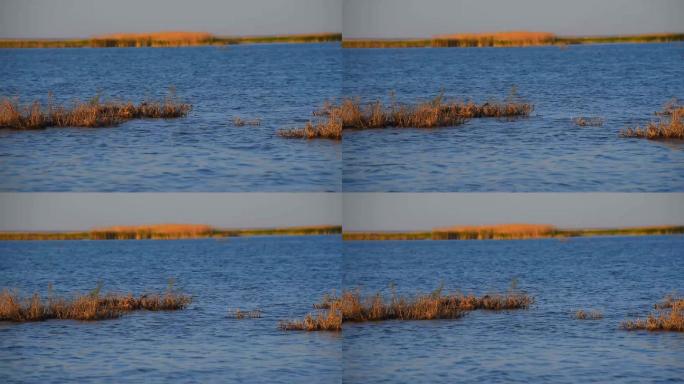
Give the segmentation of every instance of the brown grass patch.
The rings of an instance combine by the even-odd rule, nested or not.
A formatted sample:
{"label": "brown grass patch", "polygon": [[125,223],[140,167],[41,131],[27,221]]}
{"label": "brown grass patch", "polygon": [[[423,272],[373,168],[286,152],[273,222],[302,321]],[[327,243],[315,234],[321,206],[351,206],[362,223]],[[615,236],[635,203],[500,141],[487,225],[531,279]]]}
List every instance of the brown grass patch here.
{"label": "brown grass patch", "polygon": [[664,108],[662,112],[657,113],[660,117],[659,122],[650,122],[644,127],[628,128],[619,134],[623,137],[627,137],[651,139],[684,139],[684,110],[684,106],[680,105],[672,105],[668,104]]}
{"label": "brown grass patch", "polygon": [[583,310],[579,310],[574,313],[574,318],[580,320],[598,320],[603,319],[603,313],[599,311],[595,310],[587,311]]}
{"label": "brown grass patch", "polygon": [[650,313],[645,319],[628,320],[622,323],[622,328],[628,330],[668,331],[679,332],[684,332],[684,298],[669,297],[663,302],[655,305],[655,312]]}
{"label": "brown grass patch", "polygon": [[101,127],[114,126],[133,119],[160,118],[178,118],[187,116],[192,107],[188,104],[180,103],[172,95],[161,101],[144,101],[138,104],[130,102],[102,101],[98,96],[87,102],[75,101],[70,108],[49,101],[45,109],[38,100],[22,106],[17,99],[4,98],[0,102],[0,128],[23,129],[38,129],[50,127]]}
{"label": "brown grass patch", "polygon": [[503,310],[526,309],[534,302],[533,298],[523,293],[513,292],[502,294],[485,295],[480,297],[456,293],[452,294],[444,294],[442,286],[431,293],[425,294],[420,294],[410,297],[398,295],[394,290],[388,300],[380,293],[368,296],[363,296],[360,289],[345,291],[339,296],[332,294],[326,294],[321,302],[313,305],[317,312],[308,314],[303,320],[286,321],[280,322],[280,328],[286,330],[303,330],[307,331],[324,330],[340,330],[342,322],[369,322],[393,320],[419,320],[456,319],[462,317],[467,311],[480,310]]}
{"label": "brown grass patch", "polygon": [[131,294],[126,295],[111,293],[100,295],[101,284],[89,294],[76,294],[69,298],[54,297],[49,293],[47,300],[43,300],[38,293],[26,298],[22,298],[17,290],[12,291],[5,289],[0,294],[0,321],[25,322],[42,321],[52,319],[88,321],[102,320],[116,318],[126,313],[139,310],[162,311],[180,310],[186,307],[191,301],[191,297],[175,292],[171,286],[163,293],[145,294],[135,297]]}
{"label": "brown grass patch", "polygon": [[429,101],[412,104],[402,104],[394,101],[388,106],[383,105],[380,100],[364,104],[357,98],[346,98],[339,104],[325,103],[322,108],[312,114],[320,120],[316,122],[308,122],[304,128],[287,129],[277,132],[284,137],[341,139],[343,129],[372,129],[392,127],[397,128],[433,128],[455,126],[465,123],[468,119],[475,118],[495,117],[504,118],[528,116],[533,111],[533,105],[510,100],[505,102],[487,102],[483,104],[446,100],[441,94]]}

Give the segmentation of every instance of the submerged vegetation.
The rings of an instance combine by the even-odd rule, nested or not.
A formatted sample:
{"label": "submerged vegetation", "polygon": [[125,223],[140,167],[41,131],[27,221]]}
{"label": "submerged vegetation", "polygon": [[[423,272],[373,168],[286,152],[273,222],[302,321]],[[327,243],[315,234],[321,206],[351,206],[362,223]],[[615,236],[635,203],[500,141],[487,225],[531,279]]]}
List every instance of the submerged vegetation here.
{"label": "submerged vegetation", "polygon": [[586,311],[584,310],[579,310],[574,313],[574,318],[578,320],[598,320],[603,319],[603,313],[597,310]]}
{"label": "submerged vegetation", "polygon": [[228,313],[228,317],[236,319],[244,319],[261,318],[261,313],[263,312],[259,309],[244,311],[238,308],[234,309],[236,310],[229,310]]}
{"label": "submerged vegetation", "polygon": [[17,291],[3,290],[0,294],[0,321],[23,322],[43,321],[52,319],[90,321],[103,320],[117,318],[126,313],[142,310],[157,311],[170,311],[184,309],[192,300],[190,296],[178,293],[173,290],[171,282],[168,288],[164,293],[145,294],[138,296],[110,293],[101,295],[101,285],[87,294],[76,294],[68,298],[52,296],[51,292],[44,301],[38,293],[28,297],[21,297]]}
{"label": "submerged vegetation", "polygon": [[393,289],[390,297],[386,298],[379,292],[373,295],[363,296],[360,289],[345,291],[339,296],[332,294],[326,294],[321,303],[314,304],[315,313],[310,313],[302,320],[292,320],[280,322],[280,328],[284,330],[322,331],[337,331],[341,330],[343,322],[369,322],[393,320],[419,320],[456,319],[462,317],[467,311],[480,310],[503,310],[526,309],[535,301],[532,297],[520,292],[511,292],[504,294],[485,295],[480,297],[457,293],[449,294],[443,292],[443,286],[428,294],[419,294],[412,297],[398,295]]}
{"label": "submerged vegetation", "polygon": [[520,31],[512,31],[508,32],[469,33],[434,36],[430,39],[409,39],[405,40],[389,39],[344,39],[341,44],[345,48],[413,48],[436,47],[510,47],[543,46],[553,45],[562,46],[584,44],[611,43],[650,43],[684,41],[684,34],[678,33],[649,34],[617,36],[558,36],[552,33],[544,32]]}
{"label": "submerged vegetation", "polygon": [[23,40],[19,39],[8,39],[0,40],[0,48],[83,48],[88,47],[92,48],[129,47],[176,47],[199,46],[219,46],[243,44],[274,43],[309,43],[341,41],[342,37],[340,33],[297,34],[291,35],[253,36],[232,37],[228,36],[218,36],[203,32],[170,31],[147,33],[123,33],[97,36],[87,39],[56,40],[44,39]]}
{"label": "submerged vegetation", "polygon": [[642,138],[654,140],[657,139],[684,139],[684,106],[676,103],[676,101],[667,104],[660,113],[656,114],[660,116],[659,122],[649,122],[645,127],[627,128],[621,132],[621,136],[625,137]]}
{"label": "submerged vegetation", "polygon": [[440,94],[431,100],[412,104],[404,104],[394,101],[386,107],[380,100],[363,104],[359,98],[345,98],[338,105],[326,102],[321,109],[313,113],[319,121],[307,123],[304,128],[299,128],[280,130],[279,134],[284,137],[341,139],[343,129],[407,128],[431,128],[455,126],[465,123],[469,119],[491,117],[519,117],[528,116],[533,110],[533,104],[515,101],[513,96],[504,102],[488,102],[481,104],[470,102],[447,100]]}
{"label": "submerged vegetation", "polygon": [[133,119],[164,119],[185,117],[191,111],[191,105],[176,101],[176,96],[172,93],[162,101],[144,101],[138,104],[130,102],[102,101],[99,96],[95,97],[88,102],[74,101],[70,107],[56,104],[50,100],[45,108],[38,100],[22,106],[17,99],[4,98],[0,102],[0,128],[21,129],[38,129],[50,127],[103,127],[114,126]]}
{"label": "submerged vegetation", "polygon": [[651,313],[644,319],[629,320],[622,323],[622,329],[631,330],[665,331],[684,332],[684,297],[667,297],[663,302],[655,305],[655,312]]}
{"label": "submerged vegetation", "polygon": [[213,238],[280,235],[318,235],[341,234],[341,227],[328,225],[314,226],[275,228],[236,229],[229,229],[215,228],[207,225],[185,224],[158,224],[154,225],[128,226],[117,226],[105,228],[96,228],[89,231],[75,232],[0,232],[0,240],[143,240],[147,239],[162,240],[204,238]]}
{"label": "submerged vegetation", "polygon": [[662,226],[590,229],[561,229],[550,225],[538,224],[502,224],[498,225],[466,226],[458,226],[442,228],[436,228],[431,231],[417,232],[343,232],[343,240],[497,240],[582,237],[597,236],[628,236],[684,234],[684,226]]}
{"label": "submerged vegetation", "polygon": [[575,117],[577,118],[573,118],[573,122],[575,125],[584,127],[585,126],[595,127],[599,127],[603,126],[604,121],[603,118],[599,117]]}

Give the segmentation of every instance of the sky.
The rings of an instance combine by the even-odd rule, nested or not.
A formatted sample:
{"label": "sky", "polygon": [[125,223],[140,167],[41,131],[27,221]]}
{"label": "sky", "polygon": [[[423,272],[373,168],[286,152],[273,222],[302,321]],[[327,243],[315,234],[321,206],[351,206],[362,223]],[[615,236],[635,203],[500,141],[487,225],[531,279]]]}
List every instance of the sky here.
{"label": "sky", "polygon": [[0,231],[27,230],[56,231],[82,230],[117,225],[134,225],[164,223],[206,224],[226,228],[259,228],[316,225],[341,225],[341,200],[339,195],[331,193],[0,193]]}
{"label": "sky", "polygon": [[516,30],[527,30],[551,32],[561,35],[601,35],[670,32],[684,32],[684,0],[679,0],[343,0],[343,33],[346,38],[400,38],[427,37],[438,34]]}
{"label": "sky", "polygon": [[564,228],[591,228],[660,225],[684,225],[684,193],[673,194],[605,193],[345,193],[343,197],[343,225],[345,231],[380,231],[429,230],[435,227],[458,225],[479,225],[513,223],[549,224]]}
{"label": "sky", "polygon": [[54,231],[81,230],[104,226],[167,223],[207,224],[218,227],[235,228],[273,227],[308,225],[344,225],[345,230],[355,231],[364,230],[390,231],[405,230],[428,230],[438,226],[513,223],[527,223],[550,224],[565,228],[584,227],[609,227],[684,224],[684,193],[666,194],[612,193],[351,193],[63,193],[0,193],[0,231],[23,230],[50,230]]}
{"label": "sky", "polygon": [[0,38],[74,38],[118,32],[148,32],[166,30],[200,31],[221,35],[262,35],[330,32],[341,32],[341,0],[115,0],[0,0]]}

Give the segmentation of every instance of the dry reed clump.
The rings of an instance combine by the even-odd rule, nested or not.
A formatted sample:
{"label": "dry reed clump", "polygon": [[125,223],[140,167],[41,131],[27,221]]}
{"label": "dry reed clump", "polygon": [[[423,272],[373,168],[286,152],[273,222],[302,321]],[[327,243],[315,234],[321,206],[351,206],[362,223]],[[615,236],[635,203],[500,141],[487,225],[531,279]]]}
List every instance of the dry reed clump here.
{"label": "dry reed clump", "polygon": [[448,101],[440,94],[432,100],[411,105],[393,102],[387,107],[379,101],[364,104],[357,98],[346,98],[338,105],[326,102],[322,109],[316,111],[312,114],[320,120],[316,122],[310,122],[303,128],[280,130],[278,134],[284,137],[341,139],[343,129],[371,129],[392,127],[397,128],[432,128],[454,126],[460,125],[472,118],[499,117],[515,117],[528,116],[533,110],[532,104],[518,102],[511,100],[504,102],[488,102],[481,104],[470,102]]}
{"label": "dry reed clump", "polygon": [[620,132],[620,136],[627,137],[651,139],[684,139],[684,106],[678,105],[666,105],[662,112],[657,114],[662,118],[657,122],[650,122],[644,127],[628,128]]}
{"label": "dry reed clump", "polygon": [[234,310],[229,310],[228,313],[228,317],[234,318],[237,319],[242,319],[261,318],[261,313],[263,312],[259,309],[256,309],[247,311],[239,310],[241,309],[237,308]]}
{"label": "dry reed clump", "polygon": [[575,117],[577,118],[573,118],[573,122],[575,125],[584,127],[585,126],[595,127],[599,127],[603,126],[604,120],[603,118],[599,117]]}
{"label": "dry reed clump", "polygon": [[250,126],[260,126],[261,124],[261,119],[257,118],[253,119],[246,119],[248,120],[243,119],[238,116],[237,116],[233,118],[233,125],[237,127]]}
{"label": "dry reed clump", "polygon": [[526,309],[534,302],[533,298],[523,293],[513,292],[502,294],[486,295],[479,297],[473,295],[451,294],[444,294],[441,287],[428,294],[420,294],[413,297],[399,296],[394,290],[389,299],[385,299],[381,293],[368,296],[362,296],[360,289],[345,291],[339,296],[326,294],[321,302],[313,305],[319,312],[312,314],[308,314],[304,320],[284,321],[280,323],[280,328],[286,330],[304,330],[308,331],[323,330],[340,330],[342,322],[368,322],[392,320],[417,320],[456,319],[462,317],[467,311],[480,310],[501,310]]}
{"label": "dry reed clump", "polygon": [[187,116],[191,109],[191,105],[178,102],[173,95],[161,101],[144,101],[138,104],[130,102],[102,101],[98,96],[87,102],[75,101],[70,108],[60,105],[55,105],[52,101],[48,102],[47,108],[43,108],[40,102],[35,101],[27,105],[22,105],[15,99],[4,98],[0,103],[0,128],[23,129],[38,129],[50,127],[101,127],[114,126],[133,119],[158,118],[178,118]]}
{"label": "dry reed clump", "polygon": [[684,332],[684,298],[679,298],[669,297],[664,302],[655,305],[656,311],[650,314],[644,319],[629,320],[622,323],[622,328],[628,330],[668,331],[679,332]]}
{"label": "dry reed clump", "polygon": [[603,313],[599,311],[595,310],[589,311],[581,310],[577,310],[574,315],[574,318],[578,320],[598,320],[603,319]]}
{"label": "dry reed clump", "polygon": [[0,321],[23,322],[42,321],[52,319],[88,321],[102,320],[116,318],[126,313],[139,310],[162,311],[180,310],[186,307],[191,301],[191,297],[177,293],[169,287],[166,292],[139,296],[135,298],[132,294],[124,295],[112,293],[100,295],[100,286],[87,295],[77,294],[70,298],[54,297],[49,293],[47,300],[42,300],[39,294],[35,294],[28,298],[21,298],[18,291],[3,290],[0,294]]}

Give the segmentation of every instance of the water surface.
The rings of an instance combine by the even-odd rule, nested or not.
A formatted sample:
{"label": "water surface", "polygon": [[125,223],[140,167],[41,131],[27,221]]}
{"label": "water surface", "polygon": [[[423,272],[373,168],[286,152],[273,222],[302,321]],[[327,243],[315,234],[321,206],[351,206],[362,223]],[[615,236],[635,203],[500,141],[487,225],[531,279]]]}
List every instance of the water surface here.
{"label": "water surface", "polygon": [[[165,290],[168,278],[176,278],[176,289],[194,296],[193,302],[187,310],[170,312],[138,312],[116,319],[90,323],[56,320],[25,324],[0,323],[0,383],[19,383],[115,382],[122,383],[217,382],[291,383],[296,382],[339,383],[341,376],[341,334],[331,333],[282,332],[277,327],[278,320],[302,317],[320,297],[321,292],[340,287],[340,236],[281,238],[246,238],[226,240],[128,241],[0,242],[0,288],[19,288],[25,293],[46,292],[49,283],[53,284],[55,293],[88,292],[100,279],[104,284],[103,290],[138,293]],[[258,308],[263,310],[262,318],[238,320],[226,317],[229,308],[247,310]]]}
{"label": "water surface", "polygon": [[[339,191],[341,174],[341,144],[326,140],[289,140],[278,137],[275,132],[280,128],[298,126],[308,121],[315,106],[339,95],[341,78],[340,44],[286,44],[282,45],[250,45],[229,47],[78,49],[0,49],[0,96],[20,97],[25,102],[40,99],[45,101],[51,91],[57,101],[87,100],[98,94],[111,99],[139,101],[147,97],[162,98],[170,86],[175,87],[178,98],[193,105],[193,110],[186,119],[130,121],[117,127],[96,129],[80,128],[56,128],[28,132],[0,130],[0,191],[111,191],[126,192],[149,191],[278,191]],[[244,119],[261,118],[261,126],[234,127],[231,121],[236,115]]]}
{"label": "water surface", "polygon": [[[367,292],[382,290],[389,294],[388,285],[394,283],[399,293],[410,294],[433,291],[442,281],[448,291],[481,294],[507,291],[515,278],[519,287],[535,297],[536,302],[531,309],[505,312],[476,311],[456,320],[345,324],[343,334],[344,383],[521,382],[577,383],[596,382],[681,382],[684,377],[684,333],[630,332],[618,329],[620,322],[635,316],[645,316],[664,295],[675,292],[684,293],[684,237],[663,236],[630,238],[580,238],[563,242],[555,239],[506,241],[414,241],[344,242],[343,285],[348,288],[361,286]],[[606,317],[599,321],[576,321],[571,315],[578,309],[600,309]]]}
{"label": "water surface", "polygon": [[[434,129],[388,129],[345,132],[343,156],[343,187],[345,191],[383,192],[464,191],[528,192],[629,191],[684,191],[684,141],[666,142],[619,138],[617,133],[625,127],[646,124],[672,98],[684,99],[684,43],[573,46],[563,49],[555,47],[446,49],[343,49],[343,95],[358,95],[365,100],[383,99],[389,102],[392,91],[398,101],[414,102],[431,98],[443,90],[448,97],[479,102],[506,98],[514,86],[519,97],[534,104],[535,110],[531,117],[511,122],[494,119],[475,119],[457,127]],[[601,117],[606,121],[602,127],[577,127],[571,119],[578,116]]]}

